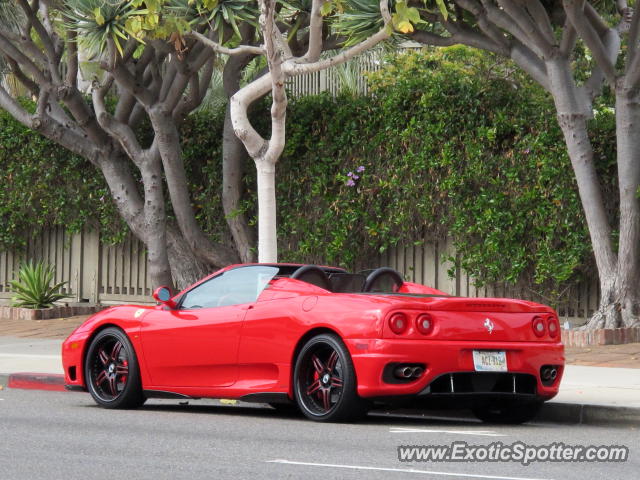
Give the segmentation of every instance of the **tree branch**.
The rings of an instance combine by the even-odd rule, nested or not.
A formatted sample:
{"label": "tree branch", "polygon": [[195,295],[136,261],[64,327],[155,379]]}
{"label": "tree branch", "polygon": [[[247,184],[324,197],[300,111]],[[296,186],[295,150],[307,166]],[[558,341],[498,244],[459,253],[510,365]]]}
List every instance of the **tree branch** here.
{"label": "tree branch", "polygon": [[101,127],[120,143],[125,152],[131,159],[135,163],[138,168],[142,168],[143,151],[132,129],[127,125],[117,120],[107,111],[105,103],[105,98],[108,88],[95,84],[92,93],[92,98],[98,122]]}
{"label": "tree branch", "polygon": [[66,84],[74,88],[77,88],[78,64],[77,36],[77,32],[73,30],[67,30],[67,63]]}
{"label": "tree branch", "polygon": [[339,65],[347,61],[390,37],[390,35],[387,27],[391,21],[391,17],[386,4],[386,0],[381,0],[380,6],[384,21],[383,27],[376,33],[367,39],[345,50],[334,56],[316,62],[305,64],[290,62],[286,62],[283,66],[284,71],[287,76],[293,76],[315,72]]}
{"label": "tree branch", "polygon": [[493,24],[507,33],[524,45],[528,45],[531,50],[534,51],[535,55],[541,58],[545,57],[545,53],[541,47],[527,35],[511,17],[505,13],[505,11],[495,5],[489,0],[481,0],[483,6],[486,12],[488,22]]}
{"label": "tree branch", "polygon": [[[523,32],[531,42],[522,42],[535,45],[539,49],[542,54],[543,58],[550,58],[553,53],[553,46],[552,42],[553,37],[550,39],[546,38],[535,23],[531,19],[524,8],[518,6],[511,0],[498,0],[498,4],[502,7],[504,13],[514,22],[518,25],[519,30]],[[526,2],[537,3],[539,0],[528,0]]]}
{"label": "tree branch", "polygon": [[483,32],[487,38],[491,39],[494,43],[502,48],[508,49],[508,43],[503,33],[493,24],[489,21],[486,9],[475,0],[455,0],[457,5],[461,8],[469,12],[473,15],[477,22],[481,32]]}
{"label": "tree branch", "polygon": [[309,23],[309,29],[308,33],[309,37],[308,47],[307,51],[301,60],[306,63],[309,62],[314,62],[318,60],[323,50],[323,26],[324,22],[321,12],[321,7],[329,0],[312,0],[312,4]]}
{"label": "tree branch", "polygon": [[32,128],[32,119],[30,114],[7,92],[2,84],[0,82],[0,107],[8,112],[13,117],[26,127]]}
{"label": "tree branch", "polygon": [[7,63],[10,68],[12,73],[20,83],[22,83],[32,94],[37,96],[39,92],[39,86],[24,74],[17,62],[11,58],[7,58]]}
{"label": "tree branch", "polygon": [[575,47],[577,37],[577,33],[575,29],[569,20],[566,20],[563,29],[563,31],[559,49],[559,53],[563,56],[569,56]]}
{"label": "tree branch", "polygon": [[243,45],[233,48],[227,48],[210,39],[198,32],[193,31],[187,35],[195,38],[211,49],[218,53],[229,55],[247,54],[248,53],[256,55],[265,55],[265,48],[247,45]]}
{"label": "tree branch", "polygon": [[61,81],[57,67],[60,59],[59,59],[51,38],[37,16],[37,3],[34,2],[35,12],[31,7],[26,0],[17,0],[25,15],[36,32],[39,38],[42,43],[47,56],[49,71],[56,83],[61,83]]}
{"label": "tree branch", "polygon": [[508,49],[502,45],[498,44],[488,37],[471,30],[463,29],[459,29],[456,34],[449,37],[440,37],[440,42],[437,35],[421,31],[416,31],[412,38],[421,43],[437,46],[445,46],[459,44],[488,51],[499,55],[508,56]]}
{"label": "tree branch", "polygon": [[633,13],[628,36],[628,55],[625,73],[627,74],[640,68],[640,64],[636,60],[638,51],[638,44],[640,41],[640,8],[636,8]]}
{"label": "tree branch", "polygon": [[[619,49],[619,38],[618,33],[611,29],[607,29],[605,38],[609,45],[606,45],[598,34],[591,21],[587,20],[586,16],[581,14],[573,0],[563,0],[563,5],[568,18],[577,32],[591,51],[594,59],[603,73],[610,86],[614,87],[616,77],[614,64],[615,58]],[[613,59],[611,58],[613,53]]]}
{"label": "tree branch", "polygon": [[6,32],[0,32],[0,49],[6,56],[15,60],[19,64],[30,74],[31,74],[36,83],[42,85],[50,83],[45,77],[43,73],[34,63],[12,44],[5,33]]}
{"label": "tree branch", "polygon": [[136,97],[139,102],[146,107],[152,106],[154,100],[153,96],[150,91],[146,89],[142,83],[138,81],[124,65],[118,63],[113,68],[111,73],[118,85]]}
{"label": "tree branch", "polygon": [[513,45],[510,51],[510,58],[521,68],[526,72],[540,85],[547,91],[550,91],[550,87],[547,69],[544,62],[530,49],[526,46],[516,41]]}
{"label": "tree branch", "polygon": [[549,16],[547,12],[539,0],[519,0],[520,5],[525,7],[531,17],[534,21],[543,36],[551,45],[555,44],[555,37]]}

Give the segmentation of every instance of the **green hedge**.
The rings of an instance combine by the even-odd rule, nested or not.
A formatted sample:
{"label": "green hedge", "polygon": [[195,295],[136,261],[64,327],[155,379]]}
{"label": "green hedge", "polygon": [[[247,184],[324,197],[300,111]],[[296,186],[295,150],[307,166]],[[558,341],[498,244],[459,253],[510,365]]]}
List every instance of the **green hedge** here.
{"label": "green hedge", "polygon": [[56,145],[18,123],[4,111],[0,110],[0,249],[24,247],[29,238],[48,226],[63,226],[72,232],[78,232],[85,224],[100,225],[107,239],[114,242],[122,238],[123,225],[119,220],[105,183],[91,164]]}
{"label": "green hedge", "polygon": [[[306,255],[348,265],[360,256],[365,258],[394,245],[451,234],[461,255],[461,264],[469,273],[485,281],[529,279],[543,290],[556,290],[562,284],[591,269],[590,243],[572,171],[550,98],[524,76],[488,55],[454,47],[435,53],[413,52],[393,59],[382,71],[369,75],[373,97],[306,97],[293,102],[288,113],[288,144],[278,172],[281,238],[292,241],[292,250],[282,254],[285,260],[302,260]],[[598,167],[606,176],[606,190],[615,191],[614,125],[612,112],[604,108],[591,125]],[[347,175],[361,165],[366,169],[351,187]]]}
{"label": "green hedge", "polygon": [[[384,69],[368,76],[373,95],[365,97],[320,95],[291,100],[287,116],[287,144],[277,172],[281,260],[291,261],[319,261],[347,266],[398,244],[406,244],[451,234],[461,255],[461,265],[474,276],[485,281],[526,279],[552,292],[591,268],[590,244],[572,173],[550,99],[524,76],[490,56],[458,47],[432,52],[413,52],[389,60]],[[114,239],[122,229],[106,196],[103,180],[86,163],[21,128],[5,114],[0,116],[0,181],[12,185],[0,195],[0,242],[5,245],[19,244],[36,227],[58,224],[77,228],[89,221],[97,221]],[[220,204],[222,112],[202,112],[191,116],[182,128],[183,148],[198,218],[207,231],[218,238],[225,238],[224,220]],[[603,109],[591,123],[598,167],[605,175],[605,191],[615,191],[614,125],[611,110]],[[247,165],[245,211],[255,224],[255,183],[253,165]],[[253,111],[260,129],[266,132],[270,126],[267,102]]]}

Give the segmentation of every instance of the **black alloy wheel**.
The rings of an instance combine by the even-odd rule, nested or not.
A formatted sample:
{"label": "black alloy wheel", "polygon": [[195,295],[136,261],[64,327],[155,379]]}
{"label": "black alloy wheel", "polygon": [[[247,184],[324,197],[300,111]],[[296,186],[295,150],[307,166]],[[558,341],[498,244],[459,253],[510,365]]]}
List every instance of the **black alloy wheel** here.
{"label": "black alloy wheel", "polygon": [[136,408],[142,405],[145,401],[142,391],[139,367],[133,346],[124,332],[117,328],[110,327],[99,332],[92,340],[85,358],[85,379],[88,390],[97,404],[106,408]]}
{"label": "black alloy wheel", "polygon": [[312,338],[304,345],[296,359],[294,375],[294,392],[296,401],[303,414],[314,421],[336,422],[356,419],[366,414],[366,404],[356,393],[357,382],[351,358],[347,349],[338,336],[331,334],[322,334]]}

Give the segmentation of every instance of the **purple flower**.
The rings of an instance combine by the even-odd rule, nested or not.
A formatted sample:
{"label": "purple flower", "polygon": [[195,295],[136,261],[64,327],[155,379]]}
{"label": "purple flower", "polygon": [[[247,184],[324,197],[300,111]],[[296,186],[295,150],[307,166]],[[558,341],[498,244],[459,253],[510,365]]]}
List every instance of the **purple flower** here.
{"label": "purple flower", "polygon": [[355,182],[351,179],[349,179],[346,183],[347,186],[351,187],[355,186]]}
{"label": "purple flower", "polygon": [[530,152],[530,148],[528,148],[524,150],[523,153],[525,154],[529,154]]}
{"label": "purple flower", "polygon": [[358,166],[356,170],[359,173],[365,171],[365,167],[361,165],[362,166]]}
{"label": "purple flower", "polygon": [[352,178],[354,180],[358,180],[360,177],[357,175],[353,175]]}
{"label": "purple flower", "polygon": [[353,172],[349,171],[351,172],[348,172],[347,176],[350,177],[352,177],[354,175]]}

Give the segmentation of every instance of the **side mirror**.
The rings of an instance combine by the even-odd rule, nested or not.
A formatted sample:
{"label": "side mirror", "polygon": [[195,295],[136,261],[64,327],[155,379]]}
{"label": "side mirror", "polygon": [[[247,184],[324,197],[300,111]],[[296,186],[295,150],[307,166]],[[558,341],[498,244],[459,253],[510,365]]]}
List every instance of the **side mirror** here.
{"label": "side mirror", "polygon": [[172,293],[170,288],[165,286],[161,286],[154,291],[152,296],[155,300],[171,309],[175,308],[177,306],[175,301],[172,300]]}

